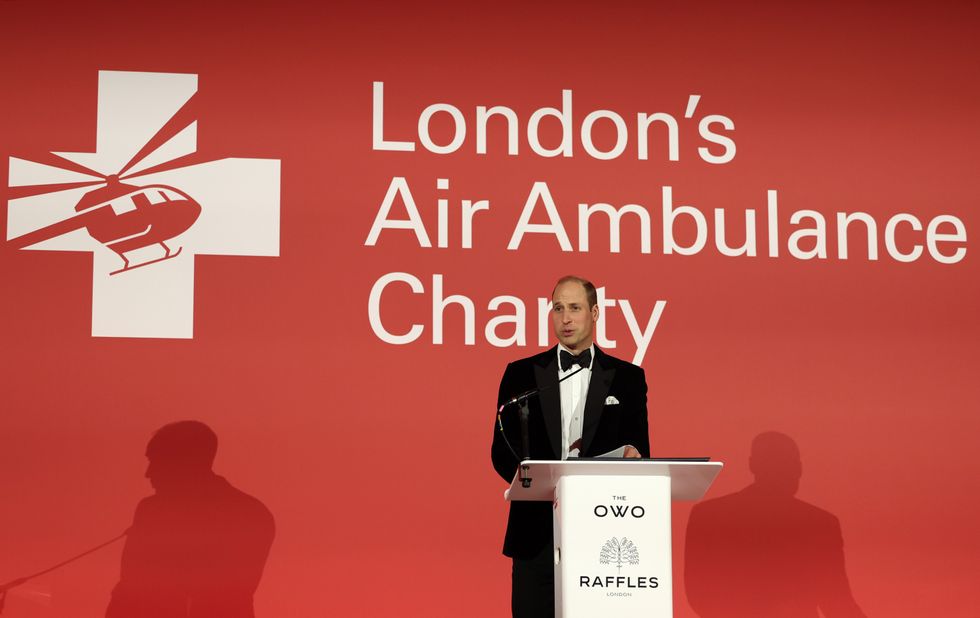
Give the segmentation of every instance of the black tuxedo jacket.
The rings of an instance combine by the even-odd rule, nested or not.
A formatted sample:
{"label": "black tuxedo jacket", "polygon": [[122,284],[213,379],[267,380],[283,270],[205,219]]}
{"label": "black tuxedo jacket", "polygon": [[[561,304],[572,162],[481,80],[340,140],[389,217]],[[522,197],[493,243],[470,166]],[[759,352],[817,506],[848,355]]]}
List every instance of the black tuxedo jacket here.
{"label": "black tuxedo jacket", "polygon": [[[594,346],[595,354],[584,413],[581,457],[594,457],[628,444],[637,448],[643,457],[650,457],[647,412],[647,388],[643,368],[607,355]],[[555,346],[546,352],[510,363],[507,367],[501,381],[497,405],[521,393],[535,388],[544,390],[529,399],[529,434],[531,458],[537,460],[559,460],[561,455],[561,415],[557,352]],[[511,502],[503,553],[509,557],[532,558],[553,541],[552,505],[547,502]],[[495,423],[491,452],[494,468],[506,482],[511,483],[520,462],[506,445]],[[501,415],[507,438],[519,456],[521,447],[520,432],[517,406],[510,406]]]}

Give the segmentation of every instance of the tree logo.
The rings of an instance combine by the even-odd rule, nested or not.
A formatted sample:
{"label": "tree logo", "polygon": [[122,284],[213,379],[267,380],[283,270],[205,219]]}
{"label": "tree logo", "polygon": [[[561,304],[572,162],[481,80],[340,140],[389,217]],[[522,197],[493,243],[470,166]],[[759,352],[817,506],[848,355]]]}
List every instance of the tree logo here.
{"label": "tree logo", "polygon": [[617,573],[621,572],[621,568],[626,564],[635,566],[639,564],[639,553],[637,548],[634,543],[625,537],[618,539],[614,537],[605,543],[601,549],[599,559],[600,564],[606,565],[613,564],[617,567]]}
{"label": "tree logo", "polygon": [[197,125],[193,103],[198,80],[194,74],[99,71],[96,150],[91,153],[53,152],[28,158],[9,157],[8,241],[19,249],[88,252],[93,256],[92,336],[113,337],[193,338],[194,255],[279,256],[280,160],[233,158],[202,160],[197,156]]}

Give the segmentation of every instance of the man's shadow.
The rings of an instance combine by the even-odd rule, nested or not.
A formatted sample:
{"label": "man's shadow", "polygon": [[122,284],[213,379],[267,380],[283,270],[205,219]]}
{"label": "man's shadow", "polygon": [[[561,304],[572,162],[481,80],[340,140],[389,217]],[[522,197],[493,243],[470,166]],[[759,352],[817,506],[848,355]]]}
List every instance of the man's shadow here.
{"label": "man's shadow", "polygon": [[863,618],[865,614],[854,600],[846,574],[841,529],[838,518],[829,512],[795,498],[802,472],[802,464],[798,447],[791,437],[777,432],[767,432],[754,437],[748,466],[756,480],[741,491],[697,504],[692,510],[687,529],[685,561],[685,586],[689,603],[701,618],[814,618],[822,614],[827,618]]}
{"label": "man's shadow", "polygon": [[138,504],[123,550],[119,583],[114,587],[106,618],[254,618],[253,595],[259,583],[274,535],[274,520],[268,509],[258,500],[237,489],[211,469],[217,449],[217,436],[205,424],[194,421],[183,421],[164,426],[150,439],[146,452],[148,463],[146,475],[156,492]]}

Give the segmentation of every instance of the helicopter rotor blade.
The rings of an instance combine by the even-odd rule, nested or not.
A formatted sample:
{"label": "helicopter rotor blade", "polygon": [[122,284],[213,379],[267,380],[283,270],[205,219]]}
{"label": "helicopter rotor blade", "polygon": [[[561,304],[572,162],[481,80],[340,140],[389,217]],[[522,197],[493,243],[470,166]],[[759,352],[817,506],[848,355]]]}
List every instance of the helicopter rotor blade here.
{"label": "helicopter rotor blade", "polygon": [[[176,138],[196,121],[197,111],[197,95],[193,94],[180,108],[144,145],[118,173],[119,178],[124,178],[126,174],[146,158]],[[188,152],[184,152],[181,156],[192,154],[196,150],[196,146]]]}
{"label": "helicopter rotor blade", "polygon": [[[105,175],[75,162],[65,158],[58,154],[52,152],[42,151],[33,151],[28,155],[17,158],[11,156],[11,164],[14,164],[13,160],[17,159],[25,162],[57,169],[92,178],[105,179]],[[14,182],[13,173],[9,181]],[[30,183],[17,183],[20,186]]]}
{"label": "helicopter rotor blade", "polygon": [[101,176],[90,173],[67,168],[63,166],[16,157],[9,157],[9,172],[8,187],[14,187],[56,185],[97,182],[104,180]]}
{"label": "helicopter rotor blade", "polygon": [[61,184],[49,184],[19,187],[11,187],[8,191],[8,199],[12,201],[44,194],[71,190],[81,188],[107,184],[103,179],[98,181],[69,183]]}
{"label": "helicopter rotor blade", "polygon": [[55,238],[76,230],[86,227],[88,222],[92,215],[112,206],[107,204],[102,206],[68,218],[17,237],[9,239],[9,244],[16,249],[23,249],[28,248],[38,243]]}

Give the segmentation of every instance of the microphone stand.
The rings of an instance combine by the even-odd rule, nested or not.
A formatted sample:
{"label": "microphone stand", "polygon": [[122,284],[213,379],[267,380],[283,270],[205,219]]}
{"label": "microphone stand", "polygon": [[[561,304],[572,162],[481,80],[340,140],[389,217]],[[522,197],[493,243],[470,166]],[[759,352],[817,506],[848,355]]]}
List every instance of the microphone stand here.
{"label": "microphone stand", "polygon": [[529,397],[525,396],[518,401],[520,406],[519,413],[519,417],[521,430],[522,450],[522,455],[521,462],[526,461],[531,459],[530,454],[529,423],[529,408],[528,401]]}
{"label": "microphone stand", "polygon": [[[554,383],[543,387],[530,390],[520,394],[501,405],[498,411],[498,425],[505,442],[519,462],[530,460],[529,417],[529,410],[528,401],[530,397],[557,386],[562,382],[582,371],[587,367],[581,367]],[[509,442],[503,429],[501,414],[506,407],[515,403],[519,405],[519,418],[521,437],[521,456],[518,456]]]}

